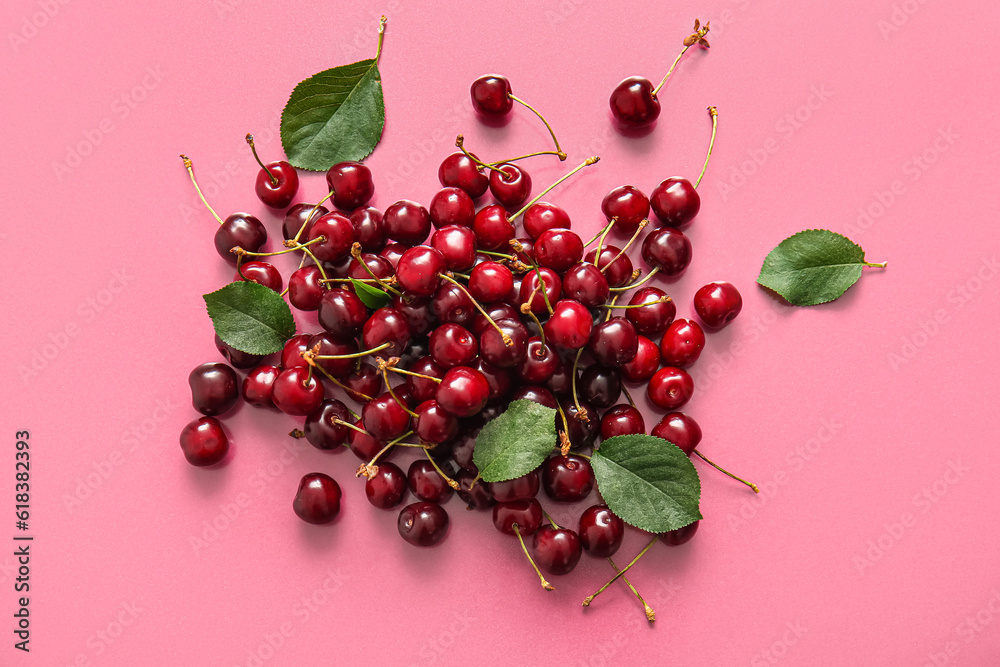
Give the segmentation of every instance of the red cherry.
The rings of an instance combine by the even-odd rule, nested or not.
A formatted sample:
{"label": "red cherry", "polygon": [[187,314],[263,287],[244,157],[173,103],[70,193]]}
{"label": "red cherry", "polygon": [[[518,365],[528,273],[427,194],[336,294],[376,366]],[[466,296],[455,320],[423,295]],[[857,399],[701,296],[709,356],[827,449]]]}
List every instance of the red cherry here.
{"label": "red cherry", "polygon": [[441,281],[439,274],[446,269],[444,255],[439,251],[429,246],[417,245],[406,250],[400,258],[396,267],[396,279],[400,286],[406,293],[416,296],[433,296]]}
{"label": "red cherry", "polygon": [[324,399],[324,386],[314,377],[309,377],[309,372],[307,368],[300,366],[287,368],[280,373],[273,383],[272,396],[275,406],[284,413],[297,416],[305,416],[317,409]]}
{"label": "red cherry", "polygon": [[624,185],[613,189],[605,196],[602,202],[602,211],[608,220],[615,220],[614,229],[623,234],[631,234],[636,230],[643,219],[647,219],[650,211],[650,203],[648,197],[636,187],[629,185]]}
{"label": "red cherry", "polygon": [[472,84],[470,90],[473,107],[478,113],[491,117],[502,117],[509,113],[514,105],[511,96],[511,87],[507,78],[496,74],[488,74],[477,78]]}
{"label": "red cherry", "polygon": [[661,339],[660,348],[662,361],[666,366],[685,367],[690,366],[699,358],[705,343],[705,336],[701,328],[696,322],[685,319],[677,319],[669,326]]}
{"label": "red cherry", "polygon": [[548,229],[537,237],[533,246],[534,255],[537,263],[541,266],[550,268],[558,273],[562,273],[582,260],[584,252],[583,242],[578,235],[569,229]]}
{"label": "red cherry", "polygon": [[461,152],[457,152],[448,156],[441,164],[438,171],[439,180],[442,186],[459,188],[466,192],[472,199],[480,198],[489,188],[489,176],[484,173],[482,168],[467,155]]}
{"label": "red cherry", "polygon": [[480,249],[491,251],[505,250],[509,247],[508,242],[515,237],[514,227],[508,220],[506,210],[501,205],[490,205],[482,208],[476,215],[473,222],[473,228]]}
{"label": "red cherry", "polygon": [[472,368],[459,366],[449,369],[438,386],[435,397],[439,405],[448,412],[458,417],[470,417],[481,411],[486,404],[489,396],[489,384],[483,374]]}
{"label": "red cherry", "polygon": [[553,575],[562,575],[567,574],[575,568],[580,559],[582,552],[580,539],[575,531],[565,528],[556,528],[552,526],[543,526],[534,535],[532,546],[535,559],[539,568]]}
{"label": "red cherry", "polygon": [[700,196],[691,182],[684,178],[678,177],[671,177],[661,182],[652,192],[650,196],[650,205],[659,220],[667,227],[682,227],[690,223],[700,210]]}
{"label": "red cherry", "polygon": [[603,440],[622,435],[639,434],[645,434],[645,425],[641,412],[633,406],[626,404],[619,404],[608,409],[602,417],[600,427],[600,435]]}
{"label": "red cherry", "polygon": [[676,308],[673,301],[663,301],[667,296],[666,292],[658,288],[652,287],[642,287],[634,293],[630,300],[629,305],[642,307],[626,309],[626,318],[632,323],[639,334],[649,337],[657,336],[663,333],[675,318]]}
{"label": "red cherry", "polygon": [[242,264],[234,276],[233,281],[243,281],[244,277],[249,281],[262,285],[276,292],[281,292],[283,283],[282,277],[277,268],[270,264],[262,261],[249,261]]}
{"label": "red cherry", "polygon": [[675,410],[687,403],[693,393],[693,381],[690,375],[682,369],[673,367],[664,367],[657,371],[649,381],[647,388],[647,397],[656,405],[667,410]]}
{"label": "red cherry", "polygon": [[700,521],[698,520],[681,528],[663,533],[660,537],[661,541],[670,546],[679,546],[691,540],[697,531]]}
{"label": "red cherry", "polygon": [[692,249],[690,241],[681,231],[668,227],[655,230],[646,236],[642,245],[641,254],[645,262],[651,267],[658,268],[663,275],[670,277],[675,277],[680,275],[685,271],[691,260]]}
{"label": "red cherry", "polygon": [[313,524],[324,524],[332,522],[340,512],[342,493],[340,487],[334,479],[323,473],[314,472],[304,475],[299,484],[293,503],[293,508],[297,516],[305,522]]}
{"label": "red cherry", "polygon": [[528,208],[522,216],[522,224],[525,232],[532,239],[536,239],[546,230],[558,228],[565,229],[571,229],[571,221],[567,212],[559,206],[540,200]]}
{"label": "red cherry", "polygon": [[192,465],[200,467],[210,466],[220,462],[224,459],[229,450],[229,442],[221,423],[213,417],[203,416],[186,425],[180,434],[180,446],[187,461]]}
{"label": "red cherry", "polygon": [[517,208],[527,200],[531,191],[531,179],[526,170],[516,164],[504,163],[496,166],[496,170],[490,170],[490,191],[497,202],[507,209]]}
{"label": "red cherry", "polygon": [[499,301],[508,297],[514,289],[514,276],[508,267],[493,261],[480,262],[471,272],[468,288],[473,297],[480,302],[487,302]]}
{"label": "red cherry", "polygon": [[672,412],[664,416],[651,430],[651,435],[662,438],[675,445],[690,456],[702,439],[702,430],[696,421],[686,414],[679,412]]}
{"label": "red cherry", "polygon": [[616,86],[610,98],[610,106],[613,116],[618,123],[625,127],[634,128],[650,125],[657,119],[660,113],[660,104],[653,91],[655,86],[645,77],[634,76],[625,79]]}
{"label": "red cherry", "polygon": [[574,350],[584,347],[589,340],[593,325],[593,315],[579,302],[567,299],[562,299],[553,306],[553,313],[544,325],[545,336],[553,345],[567,349]]}
{"label": "red cherry", "polygon": [[615,554],[621,546],[624,535],[624,524],[620,518],[613,514],[606,505],[596,505],[586,509],[581,516],[579,527],[579,536],[582,547],[593,557],[606,558]]}
{"label": "red cherry", "polygon": [[358,162],[348,161],[333,165],[327,172],[326,178],[329,189],[334,193],[332,199],[334,205],[338,208],[344,210],[352,210],[366,205],[374,194],[374,185],[370,168]]}
{"label": "red cherry", "polygon": [[470,226],[451,225],[442,227],[433,233],[430,242],[431,247],[440,252],[444,258],[446,267],[450,270],[464,272],[473,267],[476,261],[476,236]]}
{"label": "red cherry", "polygon": [[742,298],[736,287],[729,282],[717,281],[701,287],[696,293],[694,299],[695,309],[702,321],[708,326],[714,329],[722,328],[738,316],[742,309]]}

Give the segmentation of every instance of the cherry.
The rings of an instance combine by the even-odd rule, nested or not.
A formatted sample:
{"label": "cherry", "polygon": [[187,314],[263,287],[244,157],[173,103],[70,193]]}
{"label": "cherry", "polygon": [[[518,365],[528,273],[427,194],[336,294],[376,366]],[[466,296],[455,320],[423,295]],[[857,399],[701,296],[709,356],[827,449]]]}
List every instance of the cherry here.
{"label": "cherry", "polygon": [[553,409],[557,409],[557,400],[553,393],[546,387],[539,385],[521,385],[514,393],[511,397],[511,401],[518,400],[529,400]]}
{"label": "cherry", "polygon": [[468,288],[473,297],[480,302],[487,302],[500,301],[507,298],[514,289],[514,278],[510,269],[506,266],[493,261],[487,261],[477,264],[470,274],[470,278]]}
{"label": "cherry", "polygon": [[489,189],[489,178],[472,158],[477,157],[471,153],[472,157],[461,152],[457,152],[446,157],[439,167],[438,174],[439,180],[442,186],[460,188],[473,199],[480,197]]}
{"label": "cherry", "polygon": [[322,275],[317,265],[307,265],[298,269],[289,277],[288,286],[288,297],[290,304],[302,311],[315,311],[319,309],[324,291],[323,284],[321,283]]}
{"label": "cherry", "polygon": [[318,449],[339,451],[347,439],[349,428],[345,423],[350,423],[350,413],[345,404],[338,400],[332,399],[325,399],[319,407],[307,416],[303,429],[307,441]]}
{"label": "cherry", "polygon": [[394,271],[405,251],[409,249],[412,245],[393,242],[388,244],[379,252],[379,256],[388,261]]}
{"label": "cherry", "polygon": [[635,357],[638,347],[638,337],[636,329],[627,318],[615,316],[593,327],[588,344],[587,349],[598,363],[606,367],[618,367],[630,361]]}
{"label": "cherry", "polygon": [[449,518],[447,512],[438,504],[427,502],[415,502],[403,508],[398,516],[397,525],[398,532],[404,540],[415,546],[427,547],[437,545],[446,538],[449,525]]}
{"label": "cherry", "polygon": [[240,351],[228,345],[216,334],[214,337],[216,347],[220,353],[233,367],[241,369],[247,369],[258,365],[263,359],[265,355],[254,355]]}
{"label": "cherry", "polygon": [[310,334],[297,334],[286,341],[281,352],[281,368],[286,369],[294,367],[307,367],[308,364],[301,354],[309,349]]}
{"label": "cherry", "polygon": [[254,368],[248,372],[242,383],[242,394],[245,401],[250,404],[265,407],[274,407],[272,396],[273,383],[281,371],[279,367],[271,365],[262,365]]}
{"label": "cherry", "polygon": [[660,347],[662,361],[666,366],[685,367],[690,366],[699,358],[705,343],[705,336],[701,328],[696,322],[682,318],[674,321],[667,329],[661,340]]}
{"label": "cherry", "polygon": [[351,212],[349,218],[354,226],[355,240],[361,244],[362,252],[376,253],[384,247],[386,240],[382,225],[382,213],[374,207],[361,207]]}
{"label": "cherry", "polygon": [[284,413],[295,416],[305,416],[317,409],[324,399],[324,386],[315,377],[311,377],[307,368],[300,366],[296,366],[282,371],[274,381],[272,387],[272,398],[276,407]]}
{"label": "cherry", "polygon": [[379,392],[383,379],[380,373],[370,364],[362,362],[347,376],[341,379],[348,396],[358,402],[368,401]]}
{"label": "cherry", "polygon": [[409,430],[411,417],[405,406],[400,404],[389,392],[384,392],[364,405],[362,412],[362,421],[365,431],[375,439],[387,441],[397,438]]}
{"label": "cherry", "polygon": [[407,477],[398,466],[390,462],[379,462],[377,472],[366,479],[365,486],[365,493],[370,503],[374,506],[381,509],[390,509],[397,506],[402,502],[407,490]]}
{"label": "cherry", "polygon": [[661,541],[670,546],[678,546],[684,544],[692,539],[696,532],[701,520],[697,520],[692,523],[678,529],[661,534],[660,537]]}
{"label": "cherry", "polygon": [[608,409],[603,416],[600,423],[600,435],[603,440],[622,435],[645,434],[645,424],[641,412],[633,406],[626,404],[617,404]]}
{"label": "cherry", "polygon": [[[323,206],[316,206],[312,204],[301,203],[293,206],[286,212],[282,227],[283,236],[286,240],[295,238],[306,239],[312,225],[317,220],[330,212]],[[251,250],[244,245],[245,250]]]}
{"label": "cherry", "polygon": [[506,210],[501,205],[490,205],[482,208],[476,215],[473,222],[473,227],[479,248],[483,250],[494,251],[507,249],[509,241],[515,237],[515,230],[513,224],[508,220]]}
{"label": "cherry", "polygon": [[453,494],[453,490],[430,461],[426,459],[417,459],[412,462],[407,473],[408,486],[417,498],[424,501],[438,503],[445,503]]}
{"label": "cherry", "polygon": [[344,210],[352,210],[366,205],[371,199],[374,194],[374,185],[370,169],[362,163],[351,161],[334,164],[327,172],[326,180],[330,190],[333,194],[332,201],[337,208]]}
{"label": "cherry", "polygon": [[[526,274],[521,283],[519,291],[518,306],[528,303],[532,313],[539,314],[547,311],[546,298],[549,304],[555,304],[561,295],[562,283],[557,273],[547,268],[540,268]],[[544,286],[545,297],[542,294],[543,289],[537,289],[540,285]]]}
{"label": "cherry", "polygon": [[470,89],[473,107],[480,114],[491,117],[501,117],[507,115],[513,107],[513,100],[511,96],[511,87],[507,78],[500,75],[490,74],[477,78],[472,84]]}
{"label": "cherry", "polygon": [[527,208],[522,216],[522,223],[524,230],[532,240],[537,239],[545,231],[556,228],[571,229],[571,221],[569,215],[562,207],[543,201],[539,201]]}
{"label": "cherry", "polygon": [[[596,265],[603,273],[610,287],[621,287],[630,283],[632,279],[633,267],[632,260],[617,247],[612,245],[604,245],[601,250],[600,257],[597,261]],[[584,258],[585,263],[594,264],[597,253],[596,248],[589,251]]]}
{"label": "cherry", "polygon": [[[479,432],[477,428],[472,428],[471,420],[463,420],[461,427],[462,432],[455,440],[452,444],[451,456],[455,463],[459,466],[470,471],[474,470],[478,470],[473,461],[473,457],[476,438]],[[476,417],[481,417],[481,413]]]}
{"label": "cherry", "polygon": [[247,133],[246,139],[261,170],[257,176],[255,184],[255,191],[259,199],[267,206],[280,209],[288,206],[298,191],[299,183],[297,171],[289,162],[283,160],[272,162],[266,165],[258,158],[252,135]]}
{"label": "cherry", "polygon": [[568,298],[577,300],[590,309],[606,303],[609,294],[609,284],[603,273],[593,264],[589,262],[581,262],[569,268],[564,275],[562,281],[562,292]]}
{"label": "cherry", "polygon": [[542,485],[547,495],[553,500],[560,502],[576,502],[582,500],[588,496],[594,487],[595,483],[595,476],[589,461],[582,457],[572,454],[564,456],[557,454],[548,458],[541,466]]}
{"label": "cherry", "polygon": [[570,394],[572,390],[572,364],[560,364],[545,384],[552,393],[558,396],[564,396]]}
{"label": "cherry", "polygon": [[528,339],[525,358],[517,365],[517,373],[525,381],[531,383],[539,383],[547,381],[562,364],[558,355],[550,345],[543,343],[540,337],[535,336]]}
{"label": "cherry", "polygon": [[417,296],[433,296],[441,281],[439,274],[445,270],[445,258],[441,252],[429,246],[419,245],[406,250],[400,258],[396,268],[396,279],[400,286],[405,292]]}
{"label": "cherry", "polygon": [[652,403],[666,410],[674,410],[686,404],[693,393],[693,381],[690,375],[682,369],[674,367],[665,367],[658,370],[649,381],[647,388],[647,396]]}
{"label": "cherry", "polygon": [[[497,301],[485,304],[484,308],[485,312],[493,322],[498,322],[503,319],[518,319],[518,313],[516,309],[508,303],[501,301]],[[476,314],[471,323],[471,329],[476,335],[480,335],[489,328],[493,328],[486,316],[476,310]]]}
{"label": "cherry", "polygon": [[321,297],[318,310],[318,320],[320,325],[332,334],[340,338],[353,338],[361,332],[368,318],[368,312],[367,308],[357,295],[347,290],[335,289],[324,292]]}
{"label": "cherry", "polygon": [[440,286],[431,301],[431,309],[434,315],[440,320],[465,325],[470,323],[477,312],[468,293],[455,284],[445,281]]}
{"label": "cherry", "polygon": [[[353,259],[349,266],[348,273],[348,277],[360,280],[371,280],[373,276],[376,278],[384,280],[392,277],[394,273],[395,268],[391,260],[381,255],[377,255],[366,253],[362,253],[360,257],[360,261]],[[380,252],[385,253],[389,245]]]}
{"label": "cherry", "polygon": [[680,231],[669,227],[665,227],[649,233],[644,239],[641,250],[641,254],[645,262],[651,267],[657,269],[665,275],[671,277],[680,276],[691,262],[691,244],[688,238]]}
{"label": "cherry", "polygon": [[610,99],[610,107],[615,120],[623,126],[631,128],[636,128],[649,125],[657,119],[660,113],[660,104],[655,94],[653,85],[646,77],[632,76],[621,81],[612,92]]}
{"label": "cherry", "polygon": [[486,378],[490,386],[489,397],[490,401],[496,400],[505,397],[511,390],[515,383],[515,379],[511,369],[493,367],[481,357],[471,365],[477,370]]}
{"label": "cherry", "polygon": [[483,409],[489,397],[489,384],[483,374],[476,370],[468,367],[458,366],[448,370],[438,385],[435,397],[439,405],[445,410],[458,417],[470,417]]}
{"label": "cherry", "polygon": [[556,346],[568,349],[575,350],[583,347],[589,340],[593,325],[593,316],[580,302],[568,299],[562,299],[554,305],[552,314],[544,326],[544,330],[547,340]]}
{"label": "cherry", "polygon": [[608,221],[615,220],[615,228],[624,234],[631,234],[637,229],[641,221],[649,216],[650,204],[648,197],[636,187],[629,185],[624,185],[612,189],[602,200],[601,208]]}
{"label": "cherry", "polygon": [[429,215],[435,228],[441,228],[454,225],[465,227],[471,227],[476,212],[473,200],[466,191],[458,187],[446,187],[434,194],[429,207]]}
{"label": "cherry", "polygon": [[[361,461],[366,462],[370,461],[380,452],[384,449],[386,443],[376,439],[363,430],[363,421],[359,419],[353,423],[357,428],[348,430],[348,444],[351,450]],[[393,456],[395,452],[395,448],[391,448],[380,458],[380,463]]]}
{"label": "cherry", "polygon": [[497,502],[507,502],[532,499],[536,496],[540,488],[540,480],[537,472],[534,470],[519,477],[505,481],[489,483],[489,489],[492,496]]}
{"label": "cherry", "polygon": [[313,472],[303,476],[299,484],[293,503],[293,508],[297,516],[305,522],[313,524],[324,524],[332,522],[340,512],[342,493],[339,485],[333,478],[323,473]]}
{"label": "cherry", "polygon": [[214,416],[224,414],[235,406],[239,398],[239,380],[235,371],[228,365],[216,362],[201,364],[190,372],[188,380],[192,395],[192,403],[196,411],[208,416]]}
{"label": "cherry", "polygon": [[473,267],[476,261],[476,236],[470,226],[451,225],[442,227],[433,233],[430,242],[431,247],[440,252],[443,256],[447,270],[464,272]]}
{"label": "cherry", "polygon": [[414,430],[422,441],[432,444],[438,444],[447,443],[454,439],[459,433],[459,424],[457,418],[445,411],[433,399],[421,403],[415,410],[417,416],[414,423]]}
{"label": "cherry", "polygon": [[643,287],[635,292],[629,302],[629,306],[641,306],[639,307],[626,309],[626,317],[635,327],[637,333],[649,337],[660,335],[665,331],[674,319],[676,312],[676,308],[673,300],[664,300],[668,296],[663,290],[653,287]]}
{"label": "cherry", "polygon": [[490,183],[489,188],[494,198],[499,204],[508,209],[518,208],[529,197],[531,190],[531,179],[528,173],[520,166],[508,163],[497,165],[496,170],[491,170],[489,179]]}
{"label": "cherry", "polygon": [[[580,406],[587,414],[587,420],[581,419],[581,412],[571,398],[565,398],[559,402],[566,416],[568,426],[567,435],[570,440],[572,449],[577,450],[590,446],[596,439],[599,429],[599,422],[597,412],[584,400],[579,401]],[[557,416],[556,422],[558,430],[562,428],[562,419]]]}
{"label": "cherry", "polygon": [[579,561],[582,553],[580,538],[575,531],[564,528],[556,528],[548,525],[542,527],[534,534],[533,543],[533,552],[537,563],[540,568],[553,575],[565,575],[572,571]]}
{"label": "cherry", "polygon": [[653,428],[649,434],[663,439],[675,445],[690,456],[702,439],[702,430],[694,419],[681,412],[667,413]]}
{"label": "cherry", "polygon": [[[480,354],[485,361],[494,367],[502,369],[515,367],[527,356],[527,348],[528,332],[524,325],[517,319],[503,319],[496,322],[497,327],[486,328],[480,335]],[[505,341],[504,335],[508,336]]]}
{"label": "cherry", "polygon": [[457,492],[460,498],[467,503],[469,509],[483,510],[490,509],[496,502],[489,493],[488,485],[483,483],[477,483],[473,486],[470,486],[476,477],[476,473],[470,470],[462,469],[456,475],[454,479],[459,484],[459,488]]}
{"label": "cherry", "polygon": [[364,325],[362,329],[362,343],[365,349],[373,349],[389,342],[389,347],[383,349],[378,354],[386,358],[400,356],[406,348],[410,340],[412,333],[407,319],[396,309],[389,307],[384,307],[375,311]]}
{"label": "cherry", "polygon": [[637,348],[635,357],[630,361],[622,365],[620,369],[625,379],[631,382],[646,382],[654,375],[660,364],[660,349],[652,340],[640,334],[637,338]]}
{"label": "cherry", "polygon": [[312,244],[309,249],[319,261],[337,261],[348,255],[355,240],[355,231],[354,226],[350,219],[339,213],[329,213],[316,220],[308,231],[307,238],[311,241],[315,240],[322,236],[325,240]]}
{"label": "cherry", "polygon": [[432,225],[428,211],[421,204],[408,200],[400,200],[388,207],[383,214],[383,228],[388,238],[410,246],[414,246],[423,242],[429,235]]}
{"label": "cherry", "polygon": [[473,334],[460,325],[452,323],[444,323],[432,332],[430,338],[430,353],[434,360],[442,367],[447,369],[456,366],[467,366],[475,359],[479,352],[479,344]]}
{"label": "cherry", "polygon": [[694,299],[694,307],[701,320],[708,326],[714,329],[722,328],[738,316],[742,308],[742,298],[736,287],[729,282],[718,281],[702,286],[696,293]]}
{"label": "cherry", "polygon": [[583,373],[578,381],[577,388],[579,395],[588,403],[599,409],[607,408],[617,402],[621,394],[622,385],[618,372],[598,365],[590,365]]}
{"label": "cherry", "polygon": [[615,554],[621,546],[624,535],[624,524],[620,518],[613,514],[606,505],[595,505],[586,509],[581,516],[579,527],[579,536],[582,547],[590,555],[601,558],[607,558]]}
{"label": "cherry", "polygon": [[249,252],[260,252],[267,240],[267,232],[259,219],[247,213],[234,213],[225,219],[215,233],[214,242],[217,251],[221,257],[234,266],[237,262],[237,255],[231,252],[232,248],[238,246]]}
{"label": "cherry", "polygon": [[[431,311],[431,299],[420,297],[407,296],[393,296],[391,303],[391,307],[403,315],[410,327],[412,335],[416,337],[421,337],[431,329],[434,323],[435,319]],[[414,350],[411,344],[410,353]]]}
{"label": "cherry", "polygon": [[276,292],[281,292],[283,283],[281,275],[277,268],[270,264],[262,261],[249,261],[242,264],[234,276],[233,281],[243,281],[244,279],[264,286]]}
{"label": "cherry", "polygon": [[533,535],[541,525],[543,515],[541,506],[535,498],[530,499],[499,502],[493,507],[493,523],[500,532],[511,535],[515,534],[515,525],[522,536]]}
{"label": "cherry", "polygon": [[677,177],[669,177],[656,186],[650,196],[650,205],[657,218],[666,226],[678,228],[689,224],[700,210],[700,198],[693,184],[685,178]]}
{"label": "cherry", "polygon": [[422,376],[426,376],[441,379],[447,370],[430,356],[424,356],[412,363],[409,370],[418,375],[406,375],[406,382],[414,399],[418,404],[432,399],[436,393],[437,383]]}
{"label": "cherry", "polygon": [[578,235],[570,230],[556,228],[547,230],[538,236],[533,246],[534,257],[539,265],[549,268],[559,273],[563,273],[575,264],[582,260],[584,252],[584,244]]}
{"label": "cherry", "polygon": [[213,417],[203,416],[189,423],[182,430],[180,436],[180,445],[186,459],[191,465],[202,467],[214,465],[224,459],[229,449],[229,443],[228,438],[220,422]]}
{"label": "cherry", "polygon": [[[325,356],[344,356],[358,353],[358,346],[355,339],[340,339],[327,332],[312,335],[307,344],[308,349],[312,350],[318,348],[318,355]],[[331,376],[335,378],[341,378],[351,373],[355,369],[357,358],[315,359],[315,360],[316,365],[322,368]]]}

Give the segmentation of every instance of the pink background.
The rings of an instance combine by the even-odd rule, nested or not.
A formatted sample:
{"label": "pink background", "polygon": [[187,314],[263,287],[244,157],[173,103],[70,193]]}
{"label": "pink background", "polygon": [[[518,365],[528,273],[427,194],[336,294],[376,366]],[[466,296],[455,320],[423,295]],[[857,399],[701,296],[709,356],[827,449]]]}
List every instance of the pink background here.
{"label": "pink background", "polygon": [[[8,0],[0,11],[6,216],[0,228],[4,282],[0,497],[6,518],[0,558],[0,664],[214,664],[607,664],[994,665],[1000,656],[1000,531],[996,530],[997,366],[992,341],[1000,321],[996,218],[998,19],[991,3],[892,2],[766,3],[753,0],[635,4],[626,10],[583,0],[449,5],[402,1],[281,4],[251,0],[151,3]],[[600,226],[600,196],[626,182],[648,192],[667,175],[697,176],[708,135],[707,105],[718,105],[721,123],[715,157],[701,188],[702,212],[690,229],[696,256],[686,275],[669,289],[687,316],[695,288],[717,278],[735,282],[746,302],[740,319],[710,340],[693,373],[698,392],[686,409],[705,429],[704,453],[762,486],[759,496],[702,465],[704,523],[694,541],[676,550],[658,546],[635,568],[632,579],[659,613],[651,628],[625,587],[615,586],[584,612],[578,604],[611,574],[607,563],[589,557],[549,595],[540,590],[517,545],[453,497],[451,535],[440,548],[416,551],[396,536],[395,517],[366,503],[353,455],[287,448],[296,419],[245,408],[225,420],[235,439],[233,461],[221,470],[194,470],[178,452],[177,433],[194,416],[185,377],[193,366],[217,357],[201,297],[232,277],[211,246],[215,223],[197,203],[177,154],[189,153],[217,210],[255,212],[277,235],[278,221],[253,196],[254,165],[242,137],[252,130],[265,159],[279,158],[278,113],[295,83],[321,69],[372,55],[378,14],[390,15],[382,67],[387,114],[385,137],[371,158],[380,209],[403,197],[427,203],[437,188],[436,169],[460,131],[479,154],[498,159],[546,145],[545,129],[522,108],[504,129],[486,128],[472,117],[467,86],[482,72],[503,72],[519,95],[547,113],[571,158],[565,165],[541,157],[527,165],[538,189],[590,154],[604,158],[552,195],[586,236]],[[888,269],[868,272],[838,303],[807,309],[781,307],[754,284],[763,257],[780,239],[809,226],[845,232]],[[664,111],[653,134],[625,139],[610,128],[606,98],[625,75],[661,78],[695,17],[712,20],[711,51],[690,52],[663,93]],[[30,429],[32,473],[31,655],[14,650],[13,474],[15,430]],[[333,527],[305,526],[289,509],[298,478],[313,469],[332,473],[345,489],[344,510]],[[326,190],[321,176],[304,177],[301,198],[315,202]],[[620,554],[627,561],[646,540],[633,531]],[[574,521],[577,509],[553,508],[555,519]]]}

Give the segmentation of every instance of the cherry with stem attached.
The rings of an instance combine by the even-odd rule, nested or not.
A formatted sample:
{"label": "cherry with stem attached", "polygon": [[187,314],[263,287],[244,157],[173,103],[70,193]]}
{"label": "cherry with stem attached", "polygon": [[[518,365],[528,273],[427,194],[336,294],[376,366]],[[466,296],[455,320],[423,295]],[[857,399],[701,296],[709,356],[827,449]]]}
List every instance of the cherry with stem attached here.
{"label": "cherry with stem attached", "polygon": [[712,131],[706,157],[701,170],[694,184],[682,177],[671,177],[664,180],[654,188],[650,195],[650,206],[656,216],[665,226],[678,228],[689,224],[700,210],[700,196],[696,191],[704,176],[711,158],[718,127],[718,114],[716,106],[709,106],[708,111],[712,121]]}
{"label": "cherry with stem attached", "polygon": [[283,160],[272,162],[266,165],[260,160],[256,150],[252,134],[247,133],[246,141],[250,147],[254,157],[261,169],[257,176],[255,184],[255,191],[259,199],[266,205],[273,208],[286,208],[298,192],[299,180],[296,169],[288,162]]}

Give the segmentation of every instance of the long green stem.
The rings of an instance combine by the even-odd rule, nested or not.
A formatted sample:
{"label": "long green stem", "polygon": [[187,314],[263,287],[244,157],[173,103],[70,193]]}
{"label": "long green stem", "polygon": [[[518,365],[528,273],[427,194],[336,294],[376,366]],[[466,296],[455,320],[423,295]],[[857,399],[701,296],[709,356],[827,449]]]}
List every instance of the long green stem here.
{"label": "long green stem", "polygon": [[615,576],[595,593],[589,596],[583,601],[582,606],[589,606],[593,600],[627,572],[659,539],[659,535],[655,535],[652,539],[634,559],[624,568],[618,571]]}
{"label": "long green stem", "polygon": [[545,118],[533,107],[513,94],[508,94],[509,98],[514,101],[519,103],[527,108],[535,114],[543,123],[549,132],[555,146],[558,155],[561,161],[565,160],[567,156],[562,150],[554,132]]}
{"label": "long green stem", "polygon": [[582,163],[560,178],[536,196],[526,204],[512,216],[507,219],[512,223],[516,219],[522,215],[526,210],[539,201],[549,192],[576,173],[586,167],[597,163],[601,159],[597,156],[593,156],[588,158]]}
{"label": "long green stem", "polygon": [[707,108],[712,119],[712,130],[707,154],[700,173],[694,184],[694,188],[698,187],[704,176],[711,158],[716,136],[718,124],[718,114],[716,106],[711,106]]}
{"label": "long green stem", "polygon": [[207,201],[200,188],[194,175],[193,168],[193,164],[190,158],[182,154],[180,156],[188,173],[198,195],[203,203],[220,225],[225,223],[222,219],[211,206]]}

